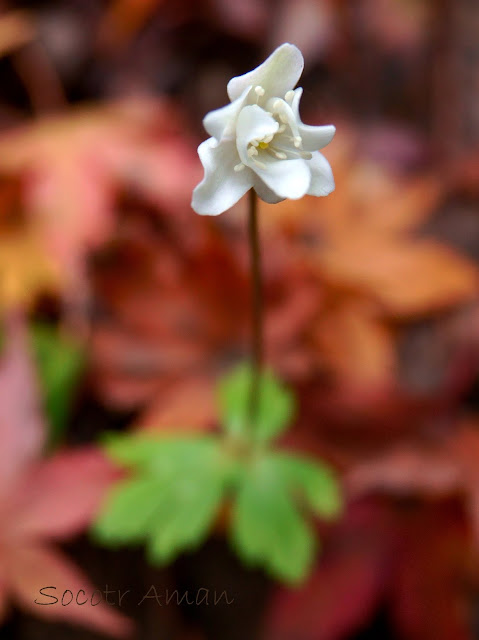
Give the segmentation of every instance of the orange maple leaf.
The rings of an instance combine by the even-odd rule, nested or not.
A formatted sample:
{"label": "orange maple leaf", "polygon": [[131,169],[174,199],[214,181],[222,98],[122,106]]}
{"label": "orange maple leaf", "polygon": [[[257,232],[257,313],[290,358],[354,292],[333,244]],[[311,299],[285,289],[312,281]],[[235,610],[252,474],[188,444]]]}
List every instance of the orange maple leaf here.
{"label": "orange maple leaf", "polygon": [[264,212],[264,217],[303,243],[304,256],[315,272],[323,300],[313,337],[319,354],[335,374],[346,380],[380,383],[395,380],[395,328],[398,324],[440,312],[476,298],[479,291],[479,272],[474,264],[448,247],[432,239],[419,237],[417,230],[437,209],[445,193],[439,176],[432,173],[413,178],[399,176],[381,166],[357,157],[357,140],[355,134],[347,129],[330,146],[330,156],[338,189],[326,199],[306,198],[298,202],[286,201]]}

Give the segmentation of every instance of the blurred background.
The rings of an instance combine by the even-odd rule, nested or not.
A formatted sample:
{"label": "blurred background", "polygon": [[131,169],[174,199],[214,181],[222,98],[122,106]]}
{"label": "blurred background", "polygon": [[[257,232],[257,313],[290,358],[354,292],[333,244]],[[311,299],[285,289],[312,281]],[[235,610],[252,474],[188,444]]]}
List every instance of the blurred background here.
{"label": "blurred background", "polygon": [[[471,640],[479,635],[479,4],[475,0],[42,0],[0,3],[0,309],[1,316],[0,425],[0,637],[22,640],[60,639],[91,640],[108,634],[141,639],[217,640],[351,640],[377,637],[404,640]],[[239,563],[218,528],[203,547],[162,570],[149,566],[142,549],[109,550],[93,542],[87,530],[116,475],[95,444],[104,431],[179,429],[207,431],[216,429],[215,382],[236,363],[248,357],[250,297],[244,202],[215,220],[198,217],[190,208],[191,192],[203,174],[195,149],[206,136],[202,128],[203,114],[226,103],[226,81],[257,66],[279,43],[294,42],[305,54],[303,122],[337,125],[336,139],[323,151],[333,167],[337,189],[329,198],[310,198],[259,207],[265,283],[267,361],[295,392],[300,410],[282,445],[329,462],[341,474],[346,509],[338,523],[318,525],[323,547],[308,582],[293,591]],[[70,589],[131,591],[119,608],[104,603],[80,615],[71,607],[35,605],[39,587],[59,583]],[[160,606],[153,598],[137,606],[152,584],[158,590],[225,590],[235,603]]]}

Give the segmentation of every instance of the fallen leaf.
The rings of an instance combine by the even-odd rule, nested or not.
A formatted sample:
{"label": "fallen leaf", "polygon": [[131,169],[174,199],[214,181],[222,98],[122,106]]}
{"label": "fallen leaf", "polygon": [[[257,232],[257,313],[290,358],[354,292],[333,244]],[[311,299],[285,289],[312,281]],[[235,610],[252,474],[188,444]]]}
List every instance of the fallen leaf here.
{"label": "fallen leaf", "polygon": [[45,253],[59,264],[73,280],[84,272],[84,260],[87,253],[105,241],[113,231],[116,200],[120,189],[142,194],[153,206],[182,209],[189,208],[189,187],[194,185],[197,175],[197,169],[191,147],[179,139],[175,123],[178,121],[163,103],[145,99],[89,108],[85,107],[59,116],[44,117],[31,125],[4,133],[0,138],[0,174],[7,177],[23,176],[24,182],[24,209],[44,247]]}
{"label": "fallen leaf", "polygon": [[30,18],[27,13],[20,11],[10,11],[0,17],[0,56],[3,56],[33,40],[36,36],[34,23]]}
{"label": "fallen leaf", "polygon": [[7,614],[9,601],[32,613],[54,620],[66,620],[119,637],[126,637],[133,629],[126,618],[103,603],[99,607],[61,606],[41,607],[34,602],[39,595],[39,588],[54,584],[59,590],[70,589],[75,593],[80,589],[90,589],[88,581],[53,545],[54,540],[61,540],[83,531],[92,520],[104,495],[117,476],[117,471],[101,453],[93,449],[59,453],[51,458],[42,459],[41,454],[45,439],[45,432],[34,374],[27,346],[26,329],[19,315],[9,315],[6,321],[6,346],[0,366],[0,437],[2,444],[0,451],[0,605],[2,617]]}
{"label": "fallen leaf", "polygon": [[403,505],[377,500],[363,501],[352,504],[342,523],[332,531],[315,574],[303,587],[294,591],[278,590],[272,600],[263,638],[280,640],[300,637],[304,640],[340,640],[363,629],[382,604],[390,613],[395,631],[400,639],[439,638],[443,640],[472,640],[469,619],[472,610],[468,598],[468,576],[471,558],[469,535],[460,509],[455,502]]}

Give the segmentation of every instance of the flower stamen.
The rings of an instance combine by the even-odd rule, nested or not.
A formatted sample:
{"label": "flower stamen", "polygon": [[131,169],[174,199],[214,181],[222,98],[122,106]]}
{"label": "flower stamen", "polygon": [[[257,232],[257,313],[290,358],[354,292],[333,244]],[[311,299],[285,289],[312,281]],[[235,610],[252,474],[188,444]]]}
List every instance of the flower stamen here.
{"label": "flower stamen", "polygon": [[294,97],[295,93],[293,90],[289,90],[285,95],[285,100],[287,103],[291,103]]}
{"label": "flower stamen", "polygon": [[290,148],[275,147],[271,148],[271,147],[267,150],[269,151],[271,150],[278,159],[286,159],[290,156],[298,157],[309,160],[312,158],[312,153],[301,150],[294,150]]}
{"label": "flower stamen", "polygon": [[257,97],[256,100],[256,104],[258,104],[261,97],[265,96],[265,92],[264,88],[259,85],[255,87],[254,91]]}
{"label": "flower stamen", "polygon": [[260,168],[264,170],[268,169],[267,168],[266,164],[254,158],[253,157],[253,162]]}

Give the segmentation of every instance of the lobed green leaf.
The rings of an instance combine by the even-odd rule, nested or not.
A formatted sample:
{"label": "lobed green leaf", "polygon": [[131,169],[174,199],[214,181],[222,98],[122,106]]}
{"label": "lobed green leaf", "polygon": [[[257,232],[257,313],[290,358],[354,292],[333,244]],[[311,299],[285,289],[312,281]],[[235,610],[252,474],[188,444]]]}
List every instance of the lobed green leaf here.
{"label": "lobed green leaf", "polygon": [[196,546],[204,540],[212,527],[223,498],[237,472],[237,466],[234,460],[224,454],[219,440],[212,437],[164,437],[139,435],[110,436],[105,444],[106,450],[114,460],[131,468],[132,476],[115,487],[108,499],[93,529],[93,534],[104,543],[112,546],[127,543],[146,542],[150,560],[158,565],[168,562],[181,552]]}
{"label": "lobed green leaf", "polygon": [[224,427],[231,435],[252,439],[258,442],[268,442],[282,433],[290,424],[294,411],[294,396],[274,375],[271,371],[264,371],[260,378],[260,385],[256,423],[251,426],[249,413],[251,393],[253,381],[253,371],[249,365],[243,364],[238,367],[230,374],[221,381],[218,387],[218,394],[220,413]]}
{"label": "lobed green leaf", "polygon": [[304,579],[312,566],[316,544],[312,530],[299,511],[276,465],[267,460],[262,460],[245,476],[239,490],[234,508],[231,534],[232,544],[241,558],[248,564],[255,566],[264,566],[274,577],[292,584],[298,583]]}
{"label": "lobed green leaf", "polygon": [[280,473],[292,491],[302,497],[315,514],[325,519],[333,519],[339,516],[343,507],[341,490],[335,474],[332,469],[322,463],[293,455],[279,453],[274,455],[274,462],[278,465]]}

